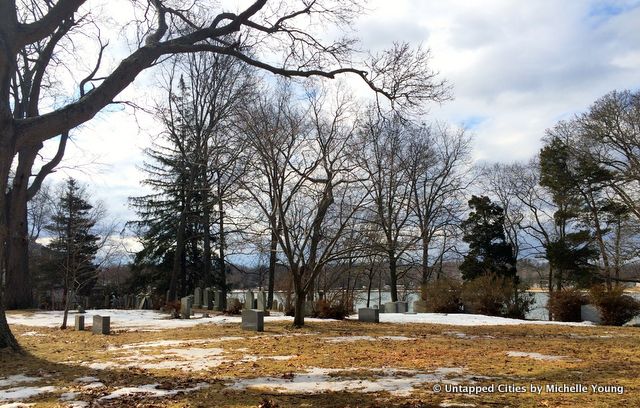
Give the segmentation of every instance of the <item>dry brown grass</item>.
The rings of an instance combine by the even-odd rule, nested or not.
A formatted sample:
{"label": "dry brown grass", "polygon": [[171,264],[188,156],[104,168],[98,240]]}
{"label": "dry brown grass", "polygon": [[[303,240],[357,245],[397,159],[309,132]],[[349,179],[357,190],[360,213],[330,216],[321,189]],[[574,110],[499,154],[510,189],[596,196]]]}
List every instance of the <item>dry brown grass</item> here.
{"label": "dry brown grass", "polygon": [[[52,385],[69,390],[79,389],[73,379],[86,375],[97,376],[108,387],[84,393],[80,399],[91,401],[120,387],[156,383],[183,389],[202,381],[211,384],[207,389],[163,399],[137,396],[102,404],[98,406],[239,407],[257,407],[267,400],[281,407],[305,406],[312,407],[431,407],[446,402],[468,403],[476,406],[579,407],[640,406],[640,331],[636,328],[547,326],[458,327],[414,324],[366,324],[350,321],[325,323],[309,323],[304,329],[294,329],[285,323],[267,323],[266,332],[259,334],[241,331],[237,325],[202,325],[191,328],[166,330],[158,332],[117,331],[111,336],[95,336],[88,332],[14,326],[13,330],[28,353],[23,357],[0,353],[0,377],[16,374],[47,376],[40,384]],[[461,367],[480,384],[502,383],[523,385],[568,384],[624,385],[625,394],[483,394],[476,396],[432,392],[432,384],[421,385],[407,398],[386,393],[328,392],[316,394],[280,394],[272,390],[230,390],[227,385],[234,380],[269,376],[278,377],[303,372],[310,367],[345,369],[331,375],[341,378],[373,378],[375,373],[365,369],[394,368],[407,371],[397,374],[405,377],[412,370],[428,373],[442,367]],[[243,336],[247,338],[196,346],[224,348],[226,362],[219,366],[195,372],[133,368],[92,370],[80,362],[108,362],[124,356],[113,346],[170,339],[193,340],[217,338],[223,336]],[[405,341],[383,340],[330,343],[326,337],[355,336],[406,336],[414,339]],[[533,352],[567,358],[551,361],[507,356],[507,351]],[[57,393],[36,397],[30,401],[44,407],[62,406]],[[296,356],[289,360],[240,361],[246,353],[257,356]],[[21,336],[33,329],[46,336]]]}

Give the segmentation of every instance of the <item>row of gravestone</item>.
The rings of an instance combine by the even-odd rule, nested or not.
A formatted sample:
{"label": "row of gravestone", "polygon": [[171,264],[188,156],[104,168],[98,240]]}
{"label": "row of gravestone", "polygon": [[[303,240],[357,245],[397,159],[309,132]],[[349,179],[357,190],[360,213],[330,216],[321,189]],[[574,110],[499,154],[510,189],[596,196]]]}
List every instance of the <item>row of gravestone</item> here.
{"label": "row of gravestone", "polygon": [[364,322],[368,322],[379,323],[379,313],[408,313],[408,302],[398,301],[396,302],[389,302],[384,305],[380,306],[376,305],[372,308],[362,308],[358,309],[358,320]]}

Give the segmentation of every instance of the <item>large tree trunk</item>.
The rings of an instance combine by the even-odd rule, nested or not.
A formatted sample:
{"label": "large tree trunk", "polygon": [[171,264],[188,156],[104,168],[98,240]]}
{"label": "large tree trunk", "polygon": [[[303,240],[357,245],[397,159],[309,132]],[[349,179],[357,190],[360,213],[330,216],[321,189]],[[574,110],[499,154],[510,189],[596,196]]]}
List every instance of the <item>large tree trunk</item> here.
{"label": "large tree trunk", "polygon": [[430,270],[428,262],[429,254],[429,241],[423,238],[422,243],[422,262],[421,266],[422,270],[422,274],[421,281],[422,285],[427,285],[430,275]]}
{"label": "large tree trunk", "polygon": [[210,211],[208,203],[208,194],[204,202],[203,215],[203,229],[204,227],[203,235],[203,248],[204,266],[203,270],[205,287],[211,287],[213,284],[211,269],[211,248],[210,225],[211,219],[210,215]]}
{"label": "large tree trunk", "polygon": [[392,302],[398,302],[397,281],[397,259],[394,251],[388,251],[389,261],[390,283],[391,298]]}
{"label": "large tree trunk", "polygon": [[[548,279],[548,294],[550,300],[553,292],[553,268],[551,264],[549,264]],[[549,307],[548,310],[548,318],[550,321],[553,320],[553,315],[552,311]]]}
{"label": "large tree trunk", "polygon": [[[0,211],[0,350],[8,348],[14,351],[21,351],[19,344],[13,335],[6,319],[5,310],[5,287],[2,283],[4,280],[7,268],[7,248],[8,234],[7,211]],[[7,189],[9,171],[13,157],[13,130],[10,119],[10,116],[4,115],[0,111],[0,191],[5,192]],[[0,209],[6,209],[6,193],[0,194]],[[0,58],[0,65],[2,65],[2,58]]]}
{"label": "large tree trunk", "polygon": [[173,264],[169,288],[169,300],[173,301],[177,299],[177,288],[178,280],[182,266],[182,261],[185,244],[185,238],[184,240],[185,233],[186,211],[182,211],[177,228],[176,241],[176,247],[174,255]]}
{"label": "large tree trunk", "polygon": [[219,281],[221,293],[221,302],[224,311],[227,307],[227,290],[226,273],[225,250],[225,235],[224,212],[223,201],[221,198],[221,191],[220,184],[218,181],[218,200],[219,222],[219,241],[220,247],[219,251],[220,259],[220,274]]}
{"label": "large tree trunk", "polygon": [[26,149],[20,152],[18,165],[7,200],[9,238],[7,242],[7,260],[6,287],[11,288],[6,294],[6,308],[11,309],[24,309],[33,307],[32,279],[28,266],[28,234],[27,215],[28,185],[33,164],[38,152],[38,148]]}
{"label": "large tree trunk", "polygon": [[61,330],[65,330],[67,327],[68,314],[70,301],[69,291],[68,284],[69,283],[65,282],[65,286],[63,290],[63,303],[64,307],[63,318],[60,328]]}
{"label": "large tree trunk", "polygon": [[268,309],[272,309],[274,295],[275,277],[275,273],[277,258],[277,231],[272,228],[271,227],[270,250],[269,260],[268,283],[268,296],[267,305]]}
{"label": "large tree trunk", "polygon": [[304,327],[305,305],[306,294],[304,290],[300,291],[296,289],[294,305],[294,321],[293,323],[294,327]]}

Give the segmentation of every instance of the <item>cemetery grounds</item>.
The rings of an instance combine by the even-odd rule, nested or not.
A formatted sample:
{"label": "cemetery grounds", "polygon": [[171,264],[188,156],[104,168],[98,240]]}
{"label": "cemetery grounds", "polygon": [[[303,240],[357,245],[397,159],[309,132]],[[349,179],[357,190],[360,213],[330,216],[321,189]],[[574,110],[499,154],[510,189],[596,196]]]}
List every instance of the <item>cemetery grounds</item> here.
{"label": "cemetery grounds", "polygon": [[[508,319],[425,314],[425,322],[411,323],[401,314],[381,314],[382,323],[360,323],[356,316],[344,321],[322,321],[308,318],[304,328],[293,329],[290,318],[279,316],[265,318],[265,332],[241,331],[239,317],[213,315],[208,318],[160,320],[149,311],[112,311],[110,335],[94,335],[89,331],[60,330],[54,327],[58,316],[41,312],[8,312],[9,323],[26,353],[22,357],[0,352],[0,407],[277,407],[640,407],[640,329],[632,327],[616,328],[584,325],[538,324]],[[138,313],[135,320],[127,321],[127,313]]]}

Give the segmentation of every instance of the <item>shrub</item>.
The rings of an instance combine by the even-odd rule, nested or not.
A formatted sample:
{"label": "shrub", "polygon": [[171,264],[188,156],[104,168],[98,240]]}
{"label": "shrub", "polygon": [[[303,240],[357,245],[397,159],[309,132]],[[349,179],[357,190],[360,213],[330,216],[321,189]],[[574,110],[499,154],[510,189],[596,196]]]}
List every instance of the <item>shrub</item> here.
{"label": "shrub", "polygon": [[422,286],[421,290],[422,294],[422,298],[425,302],[427,312],[440,313],[457,313],[461,311],[461,291],[462,287],[460,282],[456,280],[443,278]]}
{"label": "shrub", "polygon": [[317,301],[314,305],[313,312],[311,317],[317,318],[332,319],[342,320],[350,314],[350,311],[346,304],[342,302],[330,302],[325,299],[322,299]]}
{"label": "shrub", "polygon": [[488,274],[476,278],[463,284],[462,299],[466,311],[493,316],[498,316],[523,319],[533,303],[533,297],[529,294],[525,292],[525,287],[521,285],[515,285],[512,278],[498,276],[494,274]]}
{"label": "shrub", "polygon": [[233,298],[228,300],[226,309],[225,314],[230,315],[237,315],[241,314],[243,306],[241,302],[237,299]]}
{"label": "shrub", "polygon": [[573,288],[570,288],[559,291],[553,291],[550,295],[547,307],[550,311],[554,320],[566,322],[581,322],[581,306],[587,304],[587,299],[581,291]]}
{"label": "shrub", "polygon": [[622,286],[617,286],[608,291],[603,285],[596,285],[590,289],[590,295],[592,302],[596,305],[600,312],[602,324],[616,326],[620,326],[627,322],[640,313],[640,302],[627,295],[622,294],[624,289]]}

